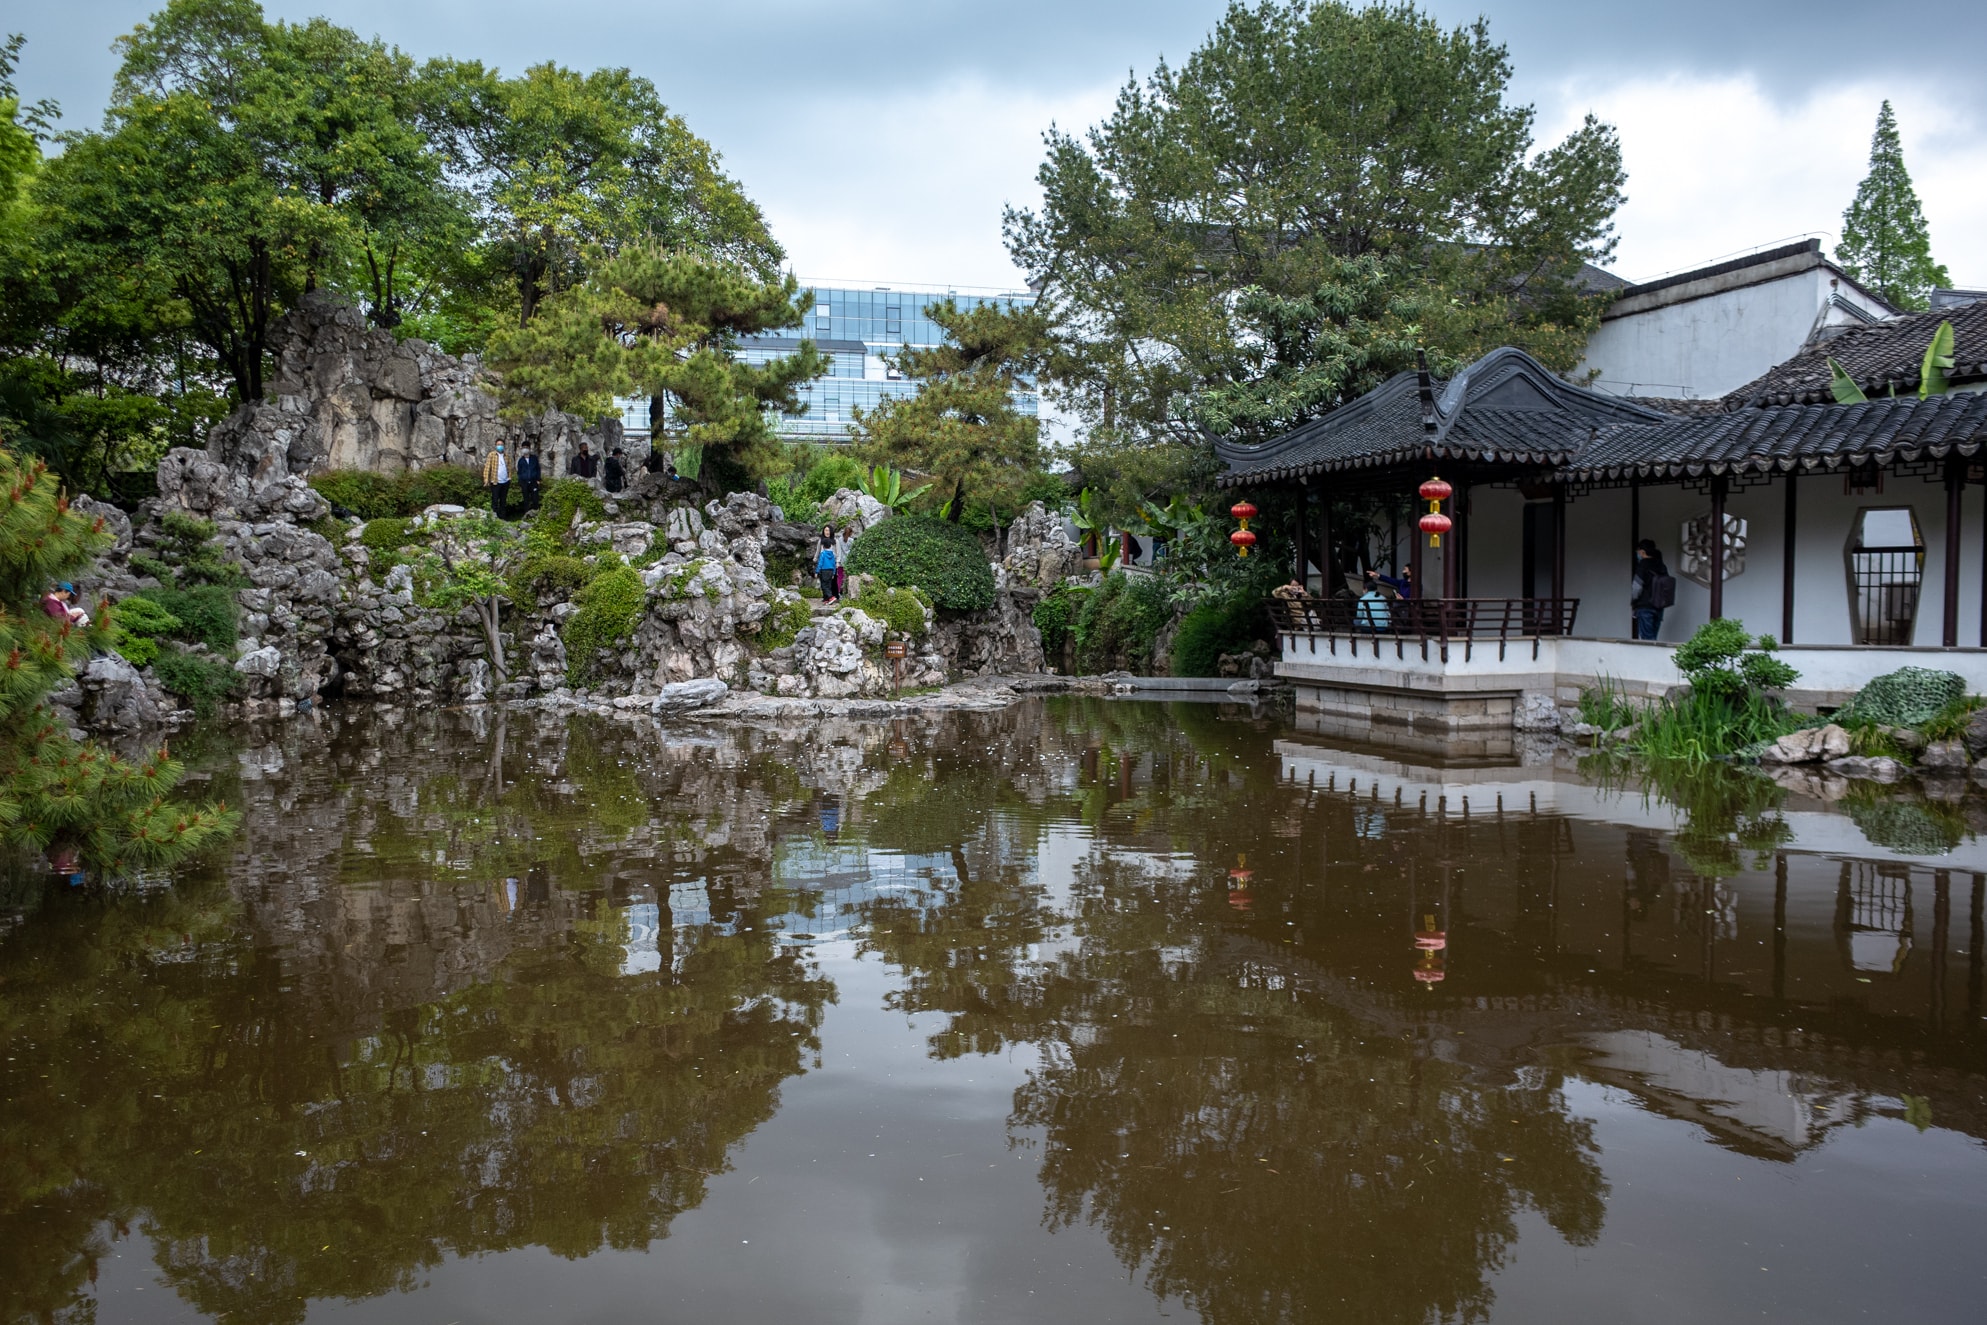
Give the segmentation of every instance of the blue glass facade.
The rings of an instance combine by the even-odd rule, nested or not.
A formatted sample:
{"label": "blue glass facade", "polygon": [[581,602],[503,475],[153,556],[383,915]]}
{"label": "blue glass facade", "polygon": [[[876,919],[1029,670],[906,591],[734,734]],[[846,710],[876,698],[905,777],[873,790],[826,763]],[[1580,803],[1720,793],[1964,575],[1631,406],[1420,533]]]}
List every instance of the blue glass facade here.
{"label": "blue glass facade", "polygon": [[[775,336],[751,338],[742,343],[741,354],[748,363],[765,363],[792,353],[804,336],[831,360],[829,374],[801,389],[802,413],[778,417],[778,433],[788,441],[847,442],[852,408],[873,409],[886,397],[915,395],[916,384],[902,379],[884,357],[907,347],[928,347],[943,343],[944,331],[924,314],[927,306],[950,297],[962,310],[989,303],[1019,308],[1034,303],[1033,293],[954,290],[932,287],[887,287],[859,288],[802,282],[803,288],[813,289],[813,305],[802,326]],[[647,401],[622,401],[625,427],[644,434],[649,426]],[[1029,417],[1039,414],[1039,394],[1033,391],[1017,391],[1016,407]]]}

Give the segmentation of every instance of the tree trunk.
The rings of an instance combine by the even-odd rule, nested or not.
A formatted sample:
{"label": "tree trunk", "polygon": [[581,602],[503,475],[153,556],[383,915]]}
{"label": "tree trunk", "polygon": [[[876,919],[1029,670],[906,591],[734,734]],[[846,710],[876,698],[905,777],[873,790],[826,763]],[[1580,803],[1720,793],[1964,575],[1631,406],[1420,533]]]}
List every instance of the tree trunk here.
{"label": "tree trunk", "polygon": [[500,631],[500,610],[502,599],[495,595],[478,600],[476,604],[485,636],[489,659],[498,684],[505,684],[509,678]]}

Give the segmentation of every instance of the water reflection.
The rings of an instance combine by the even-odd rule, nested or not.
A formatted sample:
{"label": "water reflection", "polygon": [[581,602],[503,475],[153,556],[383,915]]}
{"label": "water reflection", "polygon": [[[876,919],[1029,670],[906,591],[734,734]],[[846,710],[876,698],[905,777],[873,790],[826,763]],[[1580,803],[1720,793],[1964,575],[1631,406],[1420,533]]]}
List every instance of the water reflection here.
{"label": "water reflection", "polygon": [[[1439,770],[1333,745],[1248,709],[1074,701],[910,723],[693,731],[485,714],[325,718],[195,754],[249,826],[223,859],[168,886],[78,891],[17,878],[0,902],[0,1271],[10,1319],[94,1319],[103,1258],[144,1234],[164,1285],[214,1319],[300,1320],[315,1302],[429,1292],[427,1271],[462,1257],[540,1246],[566,1258],[655,1247],[697,1211],[755,1132],[829,1136],[825,1096],[796,1097],[832,1042],[837,981],[872,966],[887,974],[881,999],[932,1065],[1013,1062],[1004,1138],[1034,1165],[1040,1215],[981,1234],[995,1244],[1098,1236],[1152,1298],[1217,1322],[1482,1319],[1531,1230],[1606,1254],[1619,1181],[1592,1112],[1597,1088],[1677,1127],[1664,1145],[1792,1166],[1849,1128],[1902,1124],[1987,1139],[1982,1086],[1982,873],[1968,799],[1827,804],[1751,779],[1643,787],[1620,769],[1489,762]],[[1788,1198],[1732,1187],[1717,1199],[1770,1222]],[[978,1200],[964,1187],[920,1194],[946,1220]],[[1898,1282],[1938,1280],[1923,1259],[1899,1263]],[[905,1198],[850,1191],[850,1211]]]}

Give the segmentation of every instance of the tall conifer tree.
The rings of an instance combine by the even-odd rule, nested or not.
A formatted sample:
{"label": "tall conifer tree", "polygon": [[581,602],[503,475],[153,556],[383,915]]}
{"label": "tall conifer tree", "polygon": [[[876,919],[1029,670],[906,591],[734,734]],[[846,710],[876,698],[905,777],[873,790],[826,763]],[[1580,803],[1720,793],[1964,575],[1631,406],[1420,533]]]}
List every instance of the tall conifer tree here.
{"label": "tall conifer tree", "polygon": [[1834,253],[1848,275],[1864,283],[1900,309],[1923,310],[1929,306],[1929,291],[1952,283],[1946,268],[1932,259],[1928,228],[1903,156],[1896,119],[1888,99],[1882,103],[1870,150],[1869,171],[1844,215],[1842,238]]}

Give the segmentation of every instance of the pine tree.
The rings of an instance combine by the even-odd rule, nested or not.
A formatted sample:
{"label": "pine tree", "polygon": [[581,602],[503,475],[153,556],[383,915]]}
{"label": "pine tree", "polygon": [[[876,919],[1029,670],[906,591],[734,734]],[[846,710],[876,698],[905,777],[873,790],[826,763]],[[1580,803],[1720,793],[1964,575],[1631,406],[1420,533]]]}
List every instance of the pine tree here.
{"label": "pine tree", "polygon": [[46,703],[47,697],[91,651],[108,648],[113,610],[106,601],[94,605],[89,626],[79,627],[44,611],[39,601],[51,583],[76,574],[109,542],[102,519],[88,520],[71,511],[56,478],[38,461],[27,464],[0,450],[0,842],[47,852],[52,860],[72,860],[79,866],[114,871],[166,864],[231,831],[239,816],[220,805],[193,807],[167,799],[183,770],[164,748],[137,759],[122,758],[88,742],[76,742]]}
{"label": "pine tree", "polygon": [[1896,119],[1887,99],[1881,108],[1871,146],[1869,171],[1844,215],[1842,238],[1834,253],[1846,273],[1901,309],[1922,310],[1929,306],[1929,291],[1952,283],[1946,268],[1932,260],[1928,228],[1903,157]]}

